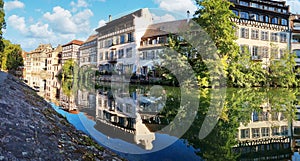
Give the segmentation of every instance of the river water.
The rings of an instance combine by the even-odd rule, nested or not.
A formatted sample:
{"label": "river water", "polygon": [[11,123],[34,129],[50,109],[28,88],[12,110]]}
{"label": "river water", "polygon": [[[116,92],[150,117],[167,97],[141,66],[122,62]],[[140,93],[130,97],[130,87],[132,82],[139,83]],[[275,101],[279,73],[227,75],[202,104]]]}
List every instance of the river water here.
{"label": "river water", "polygon": [[217,92],[211,89],[201,89],[194,95],[188,96],[199,102],[196,109],[191,107],[196,104],[183,104],[183,88],[153,85],[134,85],[126,83],[114,83],[96,82],[92,85],[85,84],[75,87],[73,80],[66,80],[61,82],[54,78],[43,79],[38,76],[26,76],[26,83],[31,86],[43,97],[50,102],[53,108],[68,119],[75,127],[91,136],[101,145],[110,149],[119,155],[131,161],[145,161],[160,160],[164,161],[203,160],[297,160],[299,155],[298,150],[300,146],[300,115],[298,107],[300,93],[299,89],[271,88],[259,88],[241,89],[227,88]]}

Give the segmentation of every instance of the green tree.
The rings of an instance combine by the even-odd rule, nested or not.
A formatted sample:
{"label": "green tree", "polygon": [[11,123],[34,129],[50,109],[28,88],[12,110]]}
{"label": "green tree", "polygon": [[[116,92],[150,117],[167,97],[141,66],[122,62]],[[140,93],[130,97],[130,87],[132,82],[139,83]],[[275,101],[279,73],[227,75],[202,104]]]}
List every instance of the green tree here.
{"label": "green tree", "polygon": [[[268,68],[268,75],[271,87],[272,86],[278,87],[276,86],[285,87],[292,87],[297,85],[296,72],[295,74],[294,67],[296,66],[295,57],[296,57],[295,53],[290,54],[290,53],[287,49],[286,52],[282,55],[281,55],[280,59],[276,59],[276,56],[273,55],[273,53],[271,53],[270,64]],[[276,49],[277,48],[271,45],[271,47]]]}
{"label": "green tree", "polygon": [[77,68],[77,64],[76,63],[73,59],[70,59],[68,60],[63,64],[62,69],[62,74],[64,78],[73,78],[75,72],[75,68]]}
{"label": "green tree", "polygon": [[[222,79],[226,78],[228,74],[228,62],[232,61],[239,51],[239,48],[235,41],[237,39],[235,35],[235,23],[231,20],[236,17],[232,11],[230,10],[231,2],[222,0],[196,0],[196,4],[200,7],[195,13],[194,21],[200,25],[214,43],[217,49],[216,53],[219,57],[219,59],[211,61],[204,61],[207,66],[208,64],[209,71],[208,73],[210,76],[212,86],[222,86],[225,84],[217,84],[213,82],[218,82],[218,80],[223,83]],[[201,64],[201,61],[197,61],[195,64]],[[217,76],[219,78],[214,78]]]}
{"label": "green tree", "polygon": [[260,62],[255,62],[251,60],[249,49],[247,46],[242,46],[242,48],[239,54],[234,57],[230,62],[228,70],[228,78],[230,85],[230,86],[239,87],[245,87],[262,86],[267,83],[266,82],[266,70],[262,68],[263,64]]}
{"label": "green tree", "polygon": [[20,66],[23,66],[24,64],[22,54],[22,50],[20,46],[20,45],[13,44],[8,40],[3,40],[5,47],[3,52],[2,53],[2,62],[1,67],[3,70],[14,71]]}
{"label": "green tree", "polygon": [[4,48],[5,46],[3,40],[3,36],[2,38],[3,33],[2,29],[5,29],[6,25],[5,21],[4,17],[5,18],[4,6],[4,4],[3,0],[0,0],[0,67],[1,67]]}
{"label": "green tree", "polygon": [[220,58],[227,56],[230,60],[234,55],[238,54],[239,49],[235,41],[237,39],[235,35],[235,23],[231,20],[236,17],[232,11],[228,8],[233,4],[231,2],[222,0],[196,0],[196,4],[200,7],[195,13],[196,18],[193,20],[198,23],[209,35],[215,44],[218,50],[218,54]]}

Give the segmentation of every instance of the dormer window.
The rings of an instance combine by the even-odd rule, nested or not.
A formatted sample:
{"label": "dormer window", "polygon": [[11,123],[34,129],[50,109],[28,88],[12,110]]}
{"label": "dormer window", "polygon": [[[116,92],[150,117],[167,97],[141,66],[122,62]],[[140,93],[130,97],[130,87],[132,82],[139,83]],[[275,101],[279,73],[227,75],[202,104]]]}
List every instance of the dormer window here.
{"label": "dormer window", "polygon": [[259,20],[259,15],[257,14],[250,14],[250,19],[253,20]]}
{"label": "dormer window", "polygon": [[251,3],[251,7],[258,8],[259,8],[259,4],[255,3]]}

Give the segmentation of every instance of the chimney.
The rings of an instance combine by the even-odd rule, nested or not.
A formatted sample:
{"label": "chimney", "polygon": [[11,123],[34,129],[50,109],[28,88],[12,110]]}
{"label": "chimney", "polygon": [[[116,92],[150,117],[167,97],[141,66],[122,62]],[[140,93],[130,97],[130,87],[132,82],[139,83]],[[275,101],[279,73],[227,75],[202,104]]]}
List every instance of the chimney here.
{"label": "chimney", "polygon": [[110,14],[109,16],[109,22],[113,21],[112,20],[112,16]]}
{"label": "chimney", "polygon": [[190,20],[190,12],[191,11],[187,10],[187,24]]}

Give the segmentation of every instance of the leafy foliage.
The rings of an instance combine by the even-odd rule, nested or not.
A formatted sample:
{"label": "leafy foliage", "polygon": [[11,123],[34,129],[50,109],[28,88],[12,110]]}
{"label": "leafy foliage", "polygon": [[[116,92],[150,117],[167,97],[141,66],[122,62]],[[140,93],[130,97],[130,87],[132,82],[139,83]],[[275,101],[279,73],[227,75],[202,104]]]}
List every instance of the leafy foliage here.
{"label": "leafy foliage", "polygon": [[5,47],[3,52],[1,52],[2,58],[2,62],[1,67],[3,70],[14,71],[20,66],[23,66],[24,64],[22,56],[22,50],[20,46],[21,45],[16,45],[11,43],[11,42],[7,40],[3,40]]}
{"label": "leafy foliage", "polygon": [[74,75],[75,67],[77,66],[76,62],[72,59],[67,60],[63,65],[62,68],[62,73],[63,77],[70,78],[72,78]]}
{"label": "leafy foliage", "polygon": [[0,0],[0,69],[1,67],[2,61],[4,48],[5,46],[3,40],[3,36],[2,38],[3,33],[2,29],[5,29],[6,25],[5,20],[5,14],[4,10],[3,6],[4,8],[4,4],[3,0]]}

